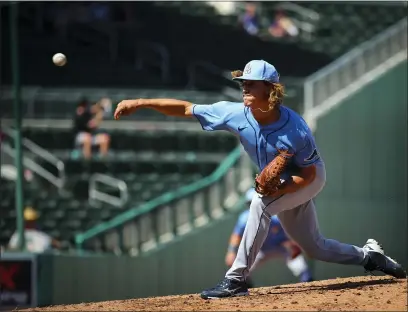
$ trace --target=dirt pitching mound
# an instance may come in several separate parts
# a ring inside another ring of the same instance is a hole
[[[86,303],[71,305],[61,305],[42,308],[29,309],[29,311],[274,311],[350,311],[407,311],[407,280],[399,280],[383,276],[379,277],[363,277],[343,278],[306,283],[251,289],[249,296],[231,298],[219,300],[204,300],[197,294],[174,296],[144,298],[140,299],[110,301],[93,303]]]

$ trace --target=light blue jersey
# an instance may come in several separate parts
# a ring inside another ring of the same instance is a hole
[[[281,178],[285,179],[294,174],[299,167],[305,167],[322,161],[318,152],[313,135],[307,124],[301,116],[292,110],[282,105],[280,107],[281,116],[278,121],[266,126],[259,125],[253,116],[249,107],[245,107],[243,103],[235,102],[222,101],[209,105],[205,105],[193,104],[193,113],[199,121],[203,129],[207,131],[222,130],[228,131],[238,136],[245,150],[256,165],[261,170],[278,155],[278,150],[285,150],[294,154],[290,162]]]

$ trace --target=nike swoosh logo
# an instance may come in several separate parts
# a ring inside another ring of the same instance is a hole
[[[241,131],[247,128],[247,126],[238,126],[238,131]]]
[[[316,149],[314,149],[313,153],[307,158],[303,160],[307,161],[311,161],[318,158],[319,156],[319,155]]]

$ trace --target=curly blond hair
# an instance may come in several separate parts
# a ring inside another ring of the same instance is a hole
[[[272,87],[270,92],[268,101],[269,103],[269,109],[272,110],[276,105],[280,105],[283,101],[283,99],[285,95],[285,89],[283,85],[279,83],[274,83],[264,82],[271,85]],[[240,70],[236,70],[231,72],[232,79],[233,78],[239,77],[243,75],[243,72]]]

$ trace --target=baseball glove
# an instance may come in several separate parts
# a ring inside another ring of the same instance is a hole
[[[270,196],[274,193],[279,190],[281,183],[280,177],[286,166],[289,163],[290,159],[293,155],[285,151],[278,150],[279,154],[264,168],[260,174],[256,176],[255,181],[255,189],[257,193],[266,196]]]

